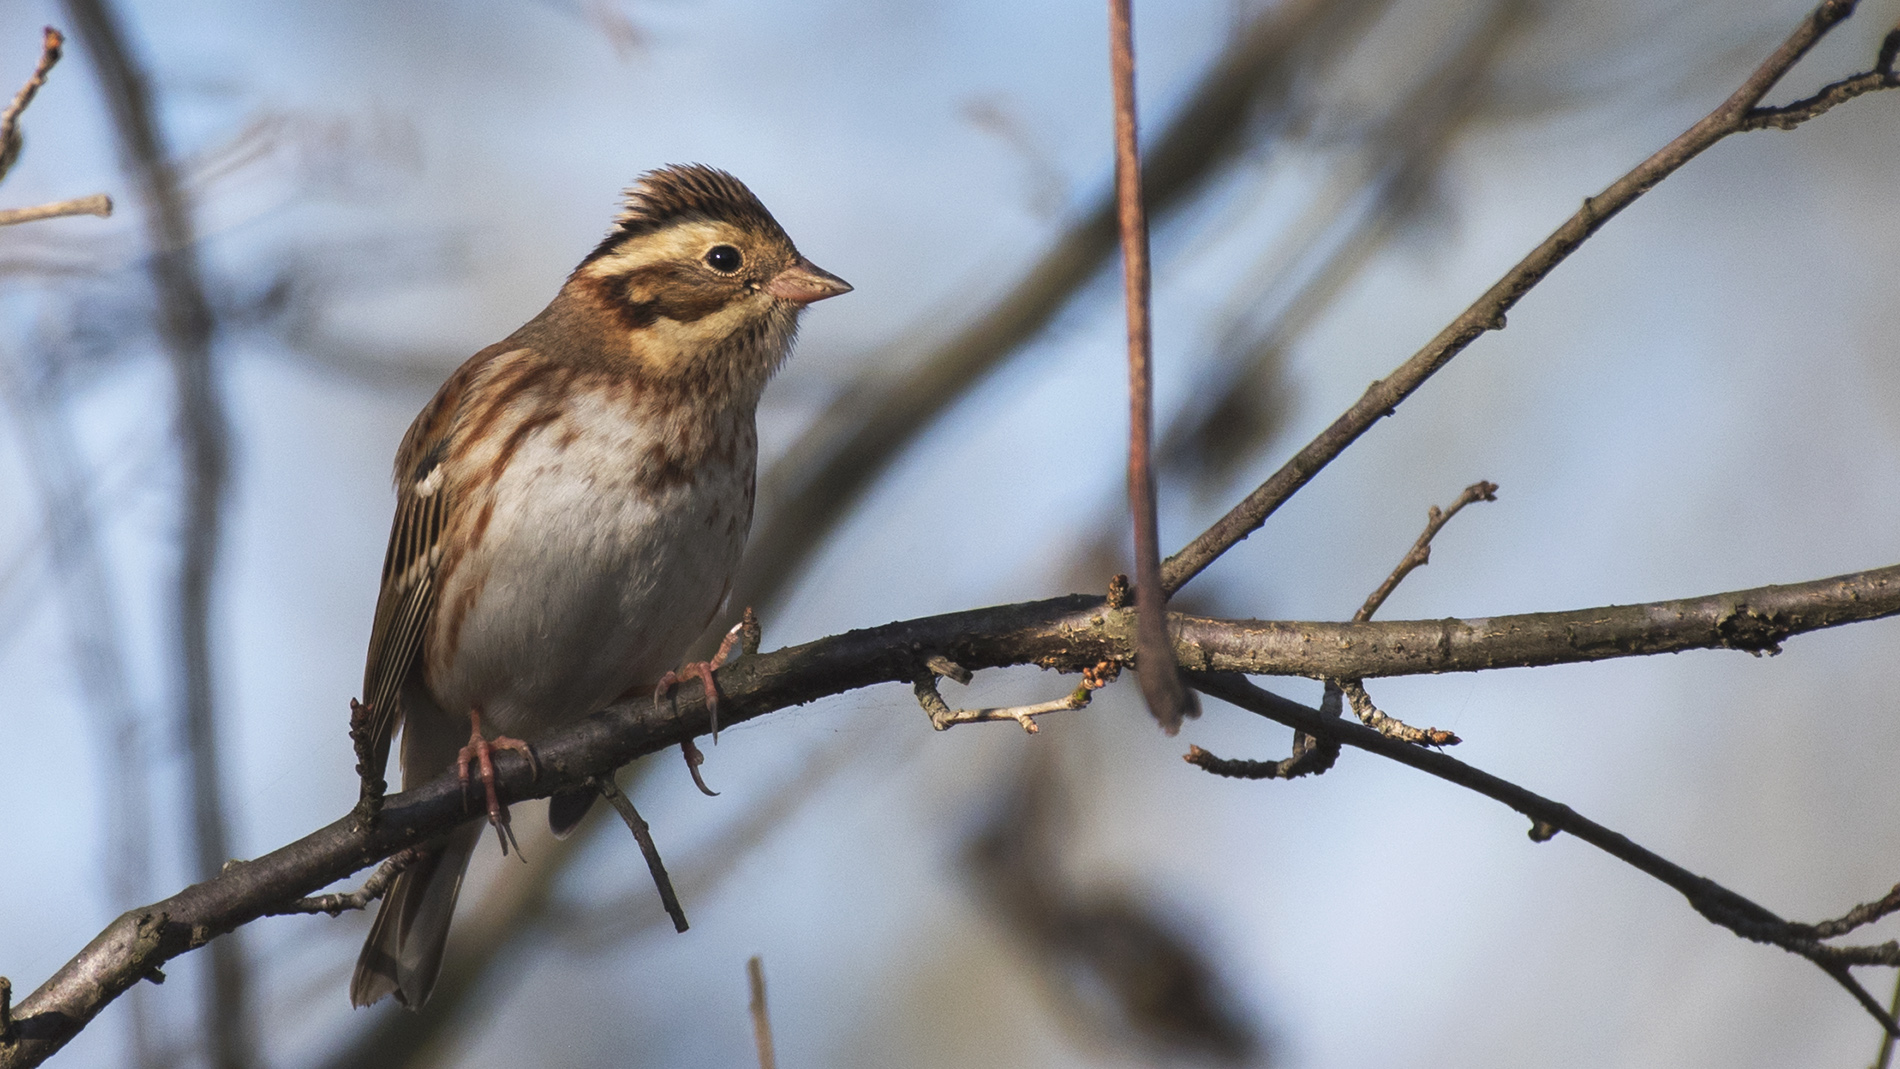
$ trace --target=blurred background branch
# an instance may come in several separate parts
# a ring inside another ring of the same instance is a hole
[[[190,824],[198,878],[211,878],[232,855],[215,690],[211,618],[229,464],[229,424],[213,359],[214,317],[203,286],[190,205],[181,187],[156,112],[151,84],[109,0],[63,0],[68,19],[91,60],[120,144],[123,165],[134,182],[147,232],[150,272],[157,299],[158,333],[172,366],[182,481],[178,563],[171,608],[175,664],[176,722],[190,772]],[[202,1011],[207,1046],[217,1069],[247,1069],[255,1060],[243,940],[227,938],[212,948]]]

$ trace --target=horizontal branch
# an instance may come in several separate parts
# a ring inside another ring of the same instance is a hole
[[[1175,618],[1177,652],[1184,668],[1344,679],[1527,667],[1716,648],[1772,655],[1789,635],[1900,614],[1900,565],[1803,583],[1771,586],[1688,599],[1592,609],[1468,619],[1351,623],[1229,621],[1180,616]]]
[[[1900,565],[1802,584],[1766,587],[1681,601],[1471,620],[1303,624],[1219,621],[1176,615],[1169,619],[1182,667],[1345,678],[1562,663],[1700,648],[1732,648],[1764,653],[1792,634],[1900,613]],[[445,776],[388,798],[373,829],[348,816],[254,861],[232,861],[215,877],[120,917],[15,1009],[15,1041],[0,1047],[0,1069],[37,1065],[66,1043],[116,997],[175,957],[469,819],[458,780]],[[935,655],[972,670],[1031,664],[1069,672],[1100,671],[1101,662],[1135,662],[1134,609],[1109,609],[1101,597],[1071,596],[886,624],[739,660],[718,671],[721,723],[731,725],[824,697],[881,683],[913,683]],[[500,793],[508,801],[546,796],[707,732],[711,727],[699,688],[681,688],[670,706],[639,699],[604,711],[538,741],[539,778],[518,755],[503,755],[497,763]]]

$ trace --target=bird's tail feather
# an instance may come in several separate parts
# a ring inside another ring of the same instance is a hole
[[[426,1002],[436,982],[459,889],[471,855],[485,824],[475,820],[450,832],[437,853],[417,861],[398,875],[384,898],[356,966],[350,989],[352,1006],[365,1007],[392,993],[404,1005],[417,1010]]]

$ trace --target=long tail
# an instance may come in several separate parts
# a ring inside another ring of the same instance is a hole
[[[477,820],[450,831],[440,852],[403,870],[385,896],[357,964],[350,991],[353,1007],[367,1006],[392,993],[404,1005],[416,1010],[426,1002],[437,980],[455,904],[468,862],[485,824]]]

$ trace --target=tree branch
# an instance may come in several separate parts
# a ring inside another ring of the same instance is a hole
[[[1163,579],[1170,595],[1250,534],[1332,460],[1483,333],[1505,329],[1507,312],[1615,215],[1703,151],[1729,135],[1771,123],[1756,112],[1760,100],[1831,28],[1852,14],[1856,0],[1825,0],[1733,94],[1712,112],[1595,197],[1586,198],[1581,208],[1420,350],[1387,377],[1374,383],[1352,407],[1211,527],[1163,564]],[[1790,112],[1772,123],[1788,128],[1827,109],[1819,106]],[[1900,83],[1879,70],[1880,82],[1859,92]],[[1885,45],[1879,61],[1890,71],[1894,59]]]
[[[1814,940],[1815,926],[1788,923],[1765,908],[1707,878],[1693,873],[1559,803],[1445,755],[1385,735],[1371,728],[1321,716],[1320,712],[1265,691],[1236,674],[1189,674],[1190,684],[1210,695],[1303,732],[1336,738],[1341,742],[1415,768],[1505,804],[1533,819],[1532,839],[1545,842],[1557,831],[1567,832],[1680,892],[1698,913],[1752,941],[1772,944],[1811,960],[1846,989],[1888,1032],[1900,1034],[1900,1025],[1846,970],[1852,964],[1900,965],[1900,943],[1891,942],[1875,947],[1830,947]],[[1190,764],[1226,763],[1201,750],[1188,756]]]
[[[1205,653],[1217,637],[1239,651],[1266,628],[1288,637],[1324,668],[1270,650],[1260,655],[1273,673],[1351,677],[1417,672],[1558,663],[1695,648],[1748,648],[1764,633],[1723,623],[1767,608],[1776,641],[1798,632],[1900,614],[1900,566],[1802,584],[1768,587],[1681,601],[1473,621],[1330,624],[1237,623],[1173,616],[1177,658],[1184,664],[1222,669],[1235,657]],[[172,958],[467,820],[460,782],[450,773],[388,799],[373,829],[349,816],[254,861],[232,861],[213,878],[122,916],[16,1008],[19,1040],[0,1049],[0,1069],[37,1065],[71,1039],[113,999]],[[934,652],[972,670],[1030,664],[1073,672],[1136,659],[1133,609],[1109,609],[1101,597],[1076,596],[954,613],[863,629],[744,659],[717,672],[721,723],[731,725],[817,699],[881,683],[915,681],[920,666]],[[538,777],[515,755],[504,755],[496,765],[504,802],[546,796],[708,731],[710,724],[699,688],[686,688],[667,706],[635,699],[549,735],[537,744]],[[1444,654],[1413,665],[1406,644],[1419,633],[1452,625],[1464,635]],[[1443,756],[1365,730],[1384,745],[1432,757]],[[1361,729],[1333,720],[1332,730]]]
[[[1759,655],[1779,652],[1781,642],[1793,634],[1900,613],[1900,565],[1804,583],[1770,586],[1696,598],[1574,611],[1470,619],[1353,623],[1223,621],[1178,615],[1173,618],[1177,657],[1184,668],[1344,679],[1548,665],[1708,648],[1736,649]]]

